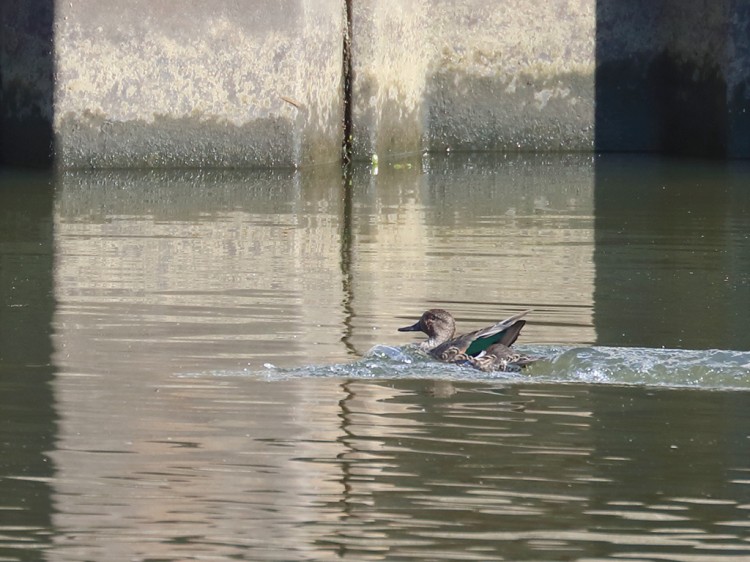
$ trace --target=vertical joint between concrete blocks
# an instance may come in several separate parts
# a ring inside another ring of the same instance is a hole
[[[347,164],[351,162],[353,146],[352,131],[352,54],[351,50],[352,36],[352,0],[345,0],[345,11],[346,25],[343,40],[343,69],[344,99],[342,155],[344,163]]]

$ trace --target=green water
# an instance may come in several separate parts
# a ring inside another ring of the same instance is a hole
[[[122,171],[45,174],[0,170],[0,560],[635,560],[736,561],[750,559],[750,164],[632,157],[550,156],[504,157],[452,155],[356,169],[346,181],[336,169],[292,171]],[[532,307],[518,346],[541,359],[523,374],[489,374],[428,362],[406,346],[420,337],[395,331],[437,305],[449,309],[467,331]]]

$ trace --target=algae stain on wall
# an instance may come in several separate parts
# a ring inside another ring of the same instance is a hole
[[[542,5],[512,0],[498,3],[485,0],[466,0],[448,3],[429,1],[409,3],[392,0],[388,2],[366,2],[355,4],[355,75],[354,102],[355,154],[362,159],[375,152],[382,156],[425,150],[589,150],[593,147],[595,19],[593,3],[588,0],[568,1],[556,0]],[[366,31],[357,31],[358,22]]]
[[[290,1],[271,3],[213,2],[209,11],[203,3],[167,1],[122,3],[105,1],[81,0],[62,4],[56,20],[57,66],[55,128],[58,132],[58,149],[65,166],[191,165],[258,166],[276,165],[293,166],[338,159],[342,105],[340,43],[343,15],[338,2]],[[295,107],[285,102],[284,98],[299,100]]]
[[[353,72],[352,113],[355,157],[368,158],[372,154],[396,154],[419,151],[421,147],[426,115],[424,101],[428,66],[432,53],[430,1],[406,2],[398,0],[373,1],[354,2],[352,16],[353,38]]]

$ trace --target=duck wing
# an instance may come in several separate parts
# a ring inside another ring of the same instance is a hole
[[[466,360],[470,356],[475,356],[488,349],[491,345],[501,343],[509,347],[516,340],[521,330],[525,324],[525,320],[519,320],[531,311],[526,310],[488,327],[472,332],[460,335],[434,348],[430,353],[435,357],[441,360],[451,362]]]
[[[458,338],[471,337],[467,347],[463,352],[470,356],[475,356],[484,351],[494,344],[502,344],[509,347],[517,340],[521,330],[525,325],[526,321],[520,319],[532,310],[525,310],[491,326]]]

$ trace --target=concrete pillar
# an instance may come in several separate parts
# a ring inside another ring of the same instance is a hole
[[[353,61],[354,65],[353,120],[355,157],[366,158],[373,152],[387,158],[401,153],[423,150],[592,150],[594,134],[595,4],[594,0],[552,0],[548,2],[467,0],[446,3],[438,0],[364,0],[353,3]]]
[[[354,3],[353,18],[353,122],[355,158],[365,159],[375,152],[382,159],[422,150],[585,151],[662,152],[684,154],[750,157],[750,5],[743,0],[669,0],[654,2],[647,0],[553,0],[548,2],[464,0],[448,3],[437,0],[364,0]]]
[[[594,137],[595,3],[591,0],[550,0],[545,2],[464,0],[453,5],[437,2],[432,3],[442,7],[438,15],[440,39],[430,71],[427,93],[430,125],[428,146],[431,150],[592,151]]]
[[[434,58],[434,28],[429,11],[431,2],[424,0],[355,0],[352,4],[352,116],[353,154],[355,159],[368,159],[375,153],[386,158],[405,153],[415,153],[424,150],[428,111],[425,98],[429,66]]]
[[[343,111],[342,64],[345,15],[343,0],[283,0],[269,3],[216,0],[209,3],[196,0],[71,0],[52,4],[52,0],[3,0],[2,99],[13,97],[15,106],[3,101],[4,112],[13,116],[33,114],[54,132],[54,160],[64,167],[205,166],[295,166],[339,160]],[[14,130],[3,131],[6,160],[13,160]],[[42,5],[46,17],[37,23],[33,14]],[[40,75],[42,86],[35,85]]]

